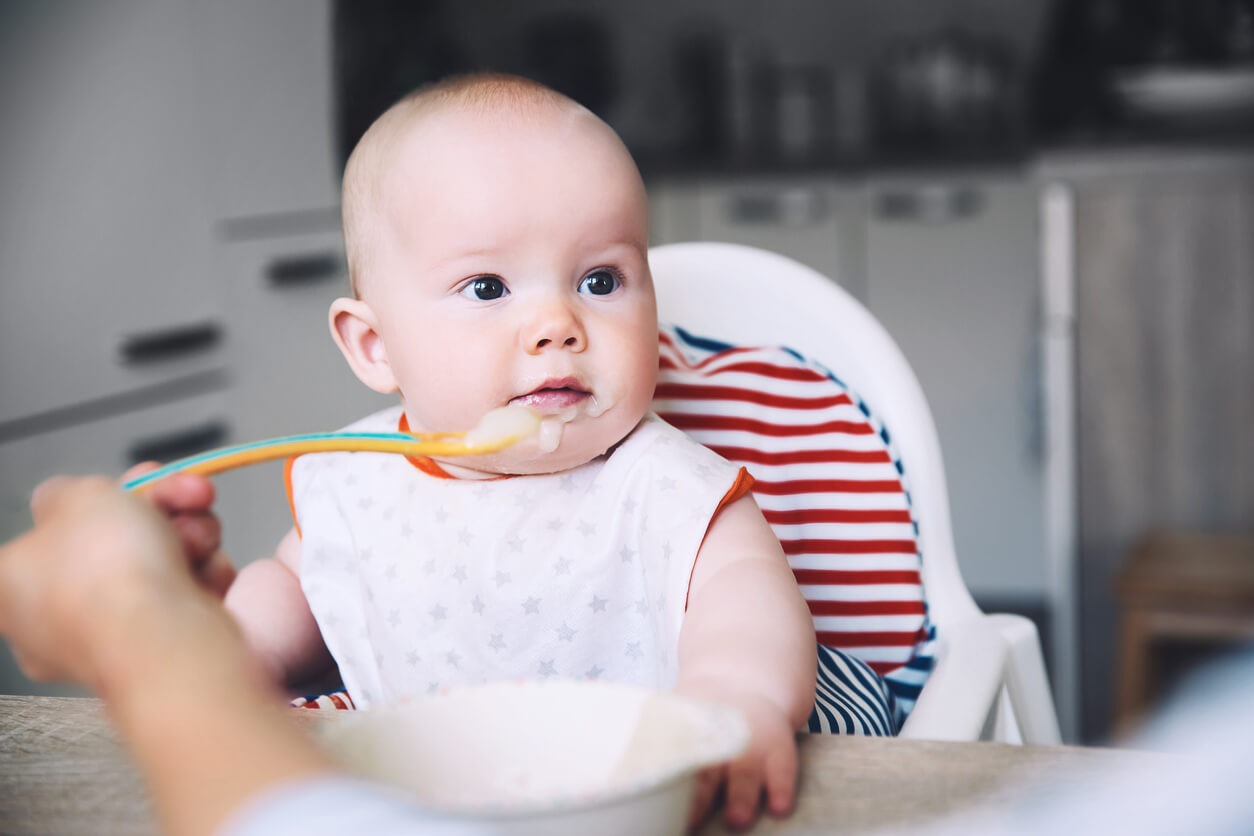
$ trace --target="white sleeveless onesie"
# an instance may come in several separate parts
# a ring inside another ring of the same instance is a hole
[[[291,471],[292,503],[302,538],[300,583],[355,705],[363,709],[450,686],[494,680],[543,677],[600,678],[664,688],[675,682],[677,645],[693,563],[711,519],[734,486],[747,493],[748,479],[734,466],[651,414],[609,454],[568,472],[484,481],[445,479],[426,474],[403,456],[374,453],[309,454],[296,460]],[[402,410],[397,406],[363,419],[347,429],[394,433]]]

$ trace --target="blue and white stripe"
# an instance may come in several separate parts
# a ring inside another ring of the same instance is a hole
[[[808,722],[808,730],[813,733],[852,734],[870,736],[895,736],[904,718],[885,680],[859,659],[836,649],[819,645],[818,650],[818,665],[815,704]]]

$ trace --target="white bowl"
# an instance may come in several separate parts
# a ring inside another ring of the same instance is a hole
[[[531,682],[505,682],[453,689],[392,707],[357,712],[319,730],[324,743],[350,771],[406,789],[431,821],[461,821],[500,834],[682,834],[698,770],[731,759],[743,750],[749,737],[742,717],[732,709],[626,685],[592,681],[547,680]]]

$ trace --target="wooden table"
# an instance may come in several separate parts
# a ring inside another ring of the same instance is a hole
[[[1002,797],[1029,780],[1067,777],[1080,780],[1122,764],[1158,756],[1126,751],[1067,747],[1019,747],[990,743],[956,743],[807,735],[801,741],[802,778],[797,812],[786,821],[763,820],[755,834],[849,833],[936,816],[976,800]],[[0,696],[0,834],[149,834],[156,832],[143,788],[96,699]],[[343,712],[292,710],[307,725],[342,720]],[[705,830],[711,835],[726,832],[716,823]]]

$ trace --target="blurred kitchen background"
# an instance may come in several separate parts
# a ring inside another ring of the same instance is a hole
[[[346,290],[336,190],[346,153],[372,119],[403,92],[451,72],[490,68],[533,76],[585,103],[619,131],[639,161],[651,193],[654,243],[699,239],[739,241],[781,251],[817,268],[858,296],[898,339],[927,392],[943,441],[962,573],[982,608],[1028,614],[1039,624],[1068,741],[1107,742],[1198,663],[1254,632],[1254,481],[1254,0],[813,0],[561,1],[141,0],[0,2],[0,540],[25,530],[30,489],[52,472],[120,472],[136,460],[173,458],[212,446],[340,425],[384,402],[353,380],[327,335],[326,305]],[[218,478],[228,549],[239,564],[268,553],[290,523],[277,465]],[[0,660],[0,692],[62,692],[25,682],[5,653]]]

